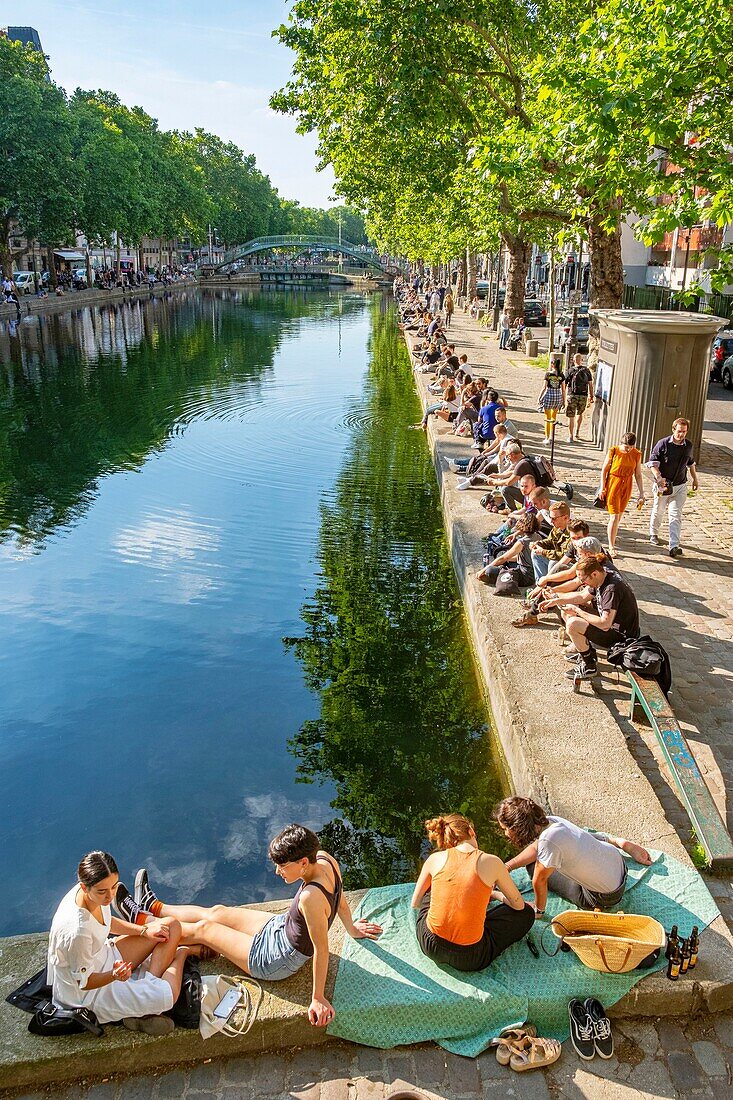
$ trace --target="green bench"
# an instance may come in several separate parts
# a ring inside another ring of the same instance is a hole
[[[733,842],[701,774],[670,705],[657,683],[639,676],[631,671],[625,670],[631,689],[630,717],[633,721],[637,705],[641,706],[654,730],[699,842],[703,846],[711,869],[717,872],[733,870]]]

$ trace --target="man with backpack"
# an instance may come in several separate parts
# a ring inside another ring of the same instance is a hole
[[[566,388],[566,414],[568,421],[569,441],[573,442],[580,439],[580,431],[585,410],[587,406],[593,403],[593,377],[591,372],[583,363],[583,357],[580,353],[576,353],[573,358],[573,362],[564,377]],[[574,421],[577,415],[577,427]]]

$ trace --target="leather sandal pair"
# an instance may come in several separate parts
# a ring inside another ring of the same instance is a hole
[[[557,1061],[561,1054],[561,1043],[555,1039],[538,1037],[534,1025],[528,1024],[523,1027],[507,1029],[495,1040],[497,1062],[501,1065],[508,1065],[518,1073],[547,1066]]]

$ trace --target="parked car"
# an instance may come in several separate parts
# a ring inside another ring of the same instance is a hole
[[[35,293],[35,281],[33,272],[14,272],[12,278],[19,294],[24,294],[26,295]]]
[[[531,327],[536,326],[545,326],[547,323],[547,311],[544,305],[538,299],[524,299],[524,318],[525,324]]]
[[[570,338],[572,323],[572,312],[561,313],[556,321],[553,338],[553,346],[563,352]],[[587,352],[588,348],[590,320],[588,312],[579,312],[577,318],[577,349],[581,352]]]
[[[733,389],[733,354],[725,360],[721,369],[721,373],[720,380],[725,388],[729,390]]]
[[[546,308],[539,300],[526,298],[524,302],[524,321],[527,326],[544,326],[547,322]],[[477,296],[481,299],[489,300],[490,292],[490,283],[486,280],[477,280]],[[503,308],[506,295],[506,288],[499,288],[498,295],[498,302],[499,308]]]
[[[733,330],[723,330],[717,334],[713,341],[711,356],[710,373],[709,381],[724,382],[723,371],[729,357],[733,356]],[[728,384],[725,388],[732,388]]]

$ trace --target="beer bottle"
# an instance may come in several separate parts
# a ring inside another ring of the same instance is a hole
[[[693,927],[689,941],[690,949],[690,957],[688,967],[690,969],[694,969],[697,962],[699,947],[699,942],[698,927],[694,925]]]
[[[689,939],[683,939],[681,945],[681,960],[680,973],[684,975],[687,972],[691,955],[690,948],[690,943]]]
[[[669,960],[673,952],[673,948],[678,944],[678,928],[677,924],[674,924],[668,936],[665,957]]]
[[[676,981],[679,979],[681,964],[681,955],[678,941],[674,942],[669,958],[667,970],[667,976],[669,980]]]

